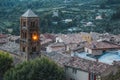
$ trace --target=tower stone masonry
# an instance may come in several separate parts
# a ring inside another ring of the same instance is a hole
[[[20,49],[22,56],[25,60],[28,60],[33,59],[40,56],[40,38],[39,23],[39,17],[30,9],[28,10],[21,16],[20,21]]]

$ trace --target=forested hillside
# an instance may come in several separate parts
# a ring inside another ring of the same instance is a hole
[[[120,4],[119,6],[120,1],[118,0],[0,0],[0,32],[7,33],[13,33],[11,34],[19,35],[19,21],[20,17],[27,9],[31,8],[40,18],[40,29],[42,33],[50,32],[51,33],[65,33],[69,31],[72,28],[75,30],[71,32],[74,32],[86,31],[88,32],[92,31],[101,32],[108,32],[116,34],[119,34],[120,26],[119,28],[120,22],[119,24],[120,20],[120,8],[119,10]],[[88,27],[84,27],[85,24],[82,23],[86,23],[88,22],[92,22],[95,26]],[[96,20],[95,17],[99,15],[102,15],[102,17],[105,17],[101,20]],[[54,13],[55,12],[59,15],[55,16],[54,17]],[[79,28],[78,31],[77,31],[73,28]],[[68,22],[66,23],[67,20],[71,20],[71,22]],[[100,26],[101,28],[97,27]]]
[[[30,8],[37,13],[40,17],[46,15],[44,14],[48,14],[47,13],[43,11],[49,11],[53,9],[51,8],[55,8],[63,6],[68,3],[71,4],[79,2],[83,2],[88,0],[73,0],[75,1],[69,0],[68,1],[66,0],[67,1],[61,0],[0,0],[0,32],[2,31],[3,33],[7,33],[9,32],[5,29],[11,29],[12,27],[13,31],[12,34],[16,34],[19,35],[19,19],[22,14],[28,9]],[[45,26],[40,26],[43,27]],[[46,29],[45,31],[47,31]]]

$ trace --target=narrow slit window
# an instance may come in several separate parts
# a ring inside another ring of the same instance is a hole
[[[32,52],[36,52],[36,47],[32,47]]]
[[[26,26],[26,22],[24,20],[23,24],[24,28]]]

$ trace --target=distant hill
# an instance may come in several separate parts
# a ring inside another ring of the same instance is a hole
[[[76,13],[78,13],[74,11],[79,11],[79,10],[83,8],[87,10],[89,7],[90,9],[89,5],[88,4],[95,4],[99,6],[99,5],[101,6],[102,5],[104,9],[104,5],[112,5],[120,4],[120,0],[0,0],[0,31],[1,33],[1,29],[4,33],[8,33],[7,29],[11,28],[13,29],[13,33],[11,34],[19,35],[19,19],[22,14],[28,9],[31,8],[36,14],[40,16],[41,20],[40,19],[41,24],[40,26],[42,31],[40,32],[54,32],[55,31],[59,33],[62,30],[69,28],[69,26],[73,27],[76,26],[75,22],[68,24],[68,25],[60,23],[60,20],[65,19],[67,15],[67,17],[75,17],[77,15]],[[68,13],[72,10],[70,10],[72,7],[73,12],[75,13],[74,14],[71,14],[70,12],[71,15],[66,14],[65,16],[60,12],[60,14],[61,14],[59,18],[51,19],[51,17],[53,9],[57,9],[56,8],[60,10],[69,10]],[[115,16],[119,14],[119,11],[113,15],[114,20],[115,19],[120,17],[117,16]],[[58,21],[59,22],[57,26],[52,24],[52,21],[56,21],[57,19]],[[83,13],[83,17],[85,17],[87,13]],[[82,4],[82,5],[84,4],[85,6],[81,7],[80,5]],[[47,28],[54,29],[53,31],[51,29],[51,31]],[[82,14],[82,11],[81,13],[80,11],[78,15]],[[120,7],[117,5],[118,9]],[[113,7],[109,7],[110,9]],[[116,25],[119,23],[115,23]],[[95,8],[90,8],[92,9],[94,9]],[[118,30],[117,28],[114,29]],[[88,6],[86,7],[85,7],[86,5]],[[114,8],[115,10],[116,8],[116,7]],[[112,21],[113,23],[115,22],[113,21]],[[114,28],[113,26],[112,30]],[[75,14],[76,14],[76,15],[73,15]],[[86,27],[85,29],[87,29]],[[60,28],[62,29],[59,29]]]
[[[100,4],[104,4],[109,5],[116,4],[120,4],[120,0],[97,0],[93,3]]]
[[[19,31],[19,19],[22,14],[28,9],[30,8],[40,14],[37,15],[41,15],[42,14],[38,11],[41,11],[42,8],[54,8],[64,6],[64,5],[69,4],[73,5],[77,3],[77,4],[80,3],[91,1],[92,0],[0,0],[0,30],[3,30],[1,31],[6,32],[6,28],[12,28],[14,30],[13,34],[20,34],[18,33]]]

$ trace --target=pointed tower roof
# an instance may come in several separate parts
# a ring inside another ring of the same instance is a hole
[[[29,9],[21,16],[24,17],[39,17],[30,9]]]

